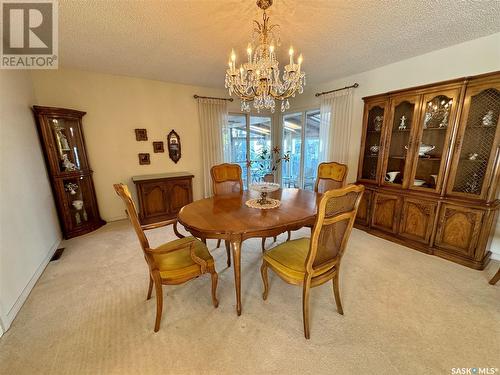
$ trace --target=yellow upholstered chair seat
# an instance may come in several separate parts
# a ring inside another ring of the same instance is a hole
[[[176,251],[170,253],[158,254],[154,254],[153,256],[160,272],[162,279],[172,280],[195,274],[199,274],[200,270],[200,265],[194,262],[189,253],[189,246],[186,250]],[[197,239],[194,240],[194,247],[195,255],[203,260],[207,261],[207,265],[213,265],[214,261],[205,244]],[[193,237],[186,237],[172,241],[160,246],[153,250],[167,250],[178,247],[193,240]]]
[[[306,270],[305,265],[310,246],[310,238],[303,238],[285,242],[266,252],[263,257],[275,271],[284,276],[299,281],[303,281]],[[314,271],[313,276],[314,277],[321,275],[333,268],[335,264],[329,263],[319,267]]]

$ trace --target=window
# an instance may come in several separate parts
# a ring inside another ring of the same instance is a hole
[[[228,126],[223,135],[225,158],[227,162],[240,164],[242,171],[243,186],[247,188],[249,183],[261,181],[264,175],[270,171],[271,166],[269,161],[261,162],[259,156],[263,150],[271,151],[271,145],[272,119],[268,116],[257,116],[246,114],[229,114],[228,119]],[[247,160],[250,164],[250,169],[248,166]]]
[[[282,182],[284,187],[291,187],[302,188],[312,190],[315,182],[319,157],[319,135],[320,113],[319,109],[310,111],[287,114],[283,116],[283,138],[282,145],[283,153],[290,153],[290,161],[282,164]]]

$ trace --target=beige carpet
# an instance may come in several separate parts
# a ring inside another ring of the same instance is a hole
[[[49,264],[9,331],[0,340],[0,374],[366,374],[450,374],[455,367],[500,367],[500,285],[491,286],[486,282],[498,268],[497,261],[481,273],[354,230],[342,265],[341,287],[345,316],[337,314],[330,283],[314,289],[311,296],[311,341],[303,338],[300,288],[287,285],[271,273],[269,299],[265,302],[261,299],[260,256],[260,239],[244,242],[242,272],[243,315],[236,317],[232,270],[225,267],[225,252],[223,248],[213,250],[220,277],[218,293],[220,304],[218,310],[211,306],[209,277],[205,276],[178,287],[164,287],[166,298],[161,330],[153,334],[155,300],[145,301],[148,279],[145,262],[134,234],[127,221],[110,223],[94,233],[65,242],[66,250],[61,260]],[[153,245],[174,237],[170,230],[159,229],[148,233]],[[209,249],[215,248],[215,241],[209,241]],[[309,232],[294,233],[295,237]]]

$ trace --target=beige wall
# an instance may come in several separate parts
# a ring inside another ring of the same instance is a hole
[[[94,171],[94,179],[98,202],[103,219],[109,221],[124,218],[124,207],[113,191],[112,184],[118,182],[126,182],[134,193],[136,192],[130,177],[136,175],[180,171],[191,172],[195,177],[193,181],[194,199],[200,199],[202,194],[201,145],[197,109],[197,103],[192,94],[223,96],[227,97],[225,90],[211,89],[175,84],[157,81],[72,70],[60,70],[56,71],[34,71],[32,74],[37,104],[76,109],[88,112],[83,121],[83,128],[91,167]],[[180,135],[182,147],[182,157],[177,164],[170,160],[167,153],[153,153],[152,142],[157,140],[166,141],[166,136],[173,128]],[[134,128],[146,128],[148,132],[148,142],[136,142]],[[137,154],[141,152],[149,152],[151,156],[151,165],[139,165]]]
[[[293,109],[319,108],[319,99],[315,97],[314,93],[341,87],[358,82],[360,86],[354,90],[354,102],[351,139],[351,145],[349,153],[349,181],[356,181],[357,167],[362,127],[363,105],[362,97],[399,89],[471,75],[500,70],[500,33],[492,35],[412,58],[388,65],[369,71],[336,80],[314,87],[309,86],[304,94],[297,97],[292,104]],[[500,259],[500,226],[498,224],[491,250],[496,252],[495,257]]]
[[[33,116],[30,108],[34,101],[33,88],[29,73],[25,71],[12,71],[0,70],[0,172],[1,176],[0,195],[0,205],[1,209],[0,222],[0,319],[4,329],[8,328],[20,308],[60,242],[61,236],[53,199]]]

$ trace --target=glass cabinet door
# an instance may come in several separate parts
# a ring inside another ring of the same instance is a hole
[[[380,164],[379,156],[382,151],[382,134],[384,122],[384,115],[386,104],[384,101],[379,103],[375,103],[368,107],[365,117],[364,151],[361,162],[359,179],[376,183]]]
[[[59,172],[72,172],[87,169],[87,165],[85,165],[86,158],[81,155],[84,151],[80,129],[78,120],[66,118],[48,118],[50,128],[52,132],[53,140],[59,160]]]
[[[391,107],[391,122],[387,132],[387,152],[385,156],[384,165],[383,184],[396,185],[402,185],[405,180],[405,172],[409,165],[407,162],[407,154],[409,153],[411,136],[415,121],[418,117],[419,101],[419,96],[414,96],[394,98]]]
[[[65,210],[66,213],[69,217],[70,229],[77,229],[80,227],[88,225],[94,222],[96,213],[94,211],[95,204],[93,201],[92,184],[90,176],[79,176],[81,177],[67,178],[59,180],[65,193],[66,199],[64,200]]]
[[[486,194],[490,184],[489,179],[494,170],[493,166],[500,140],[499,118],[500,114],[500,83],[496,85],[469,87],[466,93],[457,143],[457,147],[453,162],[448,193],[455,195],[463,195],[486,200]]]
[[[447,155],[449,151],[449,139],[455,118],[460,90],[456,89],[447,91],[423,95],[422,107],[419,126],[413,149],[413,164],[411,177],[409,183],[411,189],[439,190],[442,182]]]

